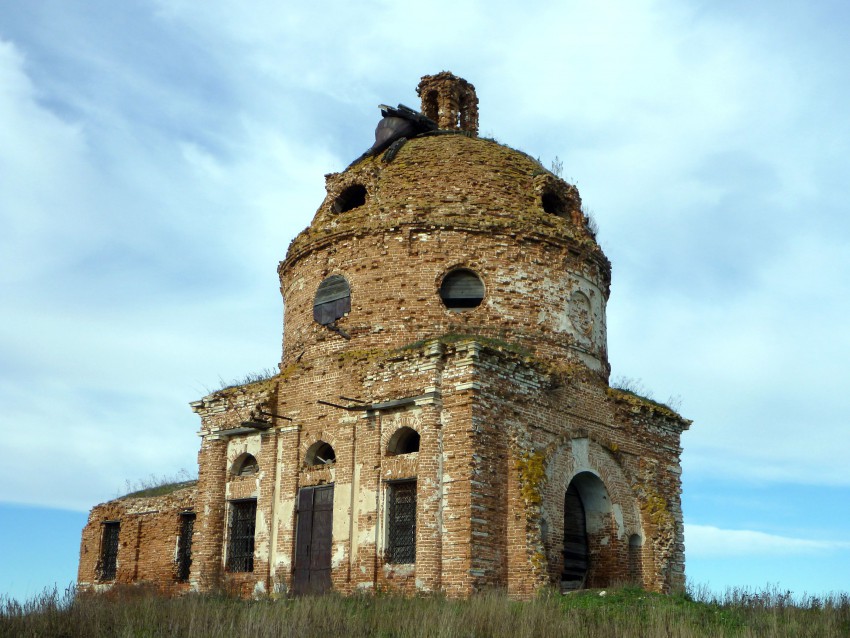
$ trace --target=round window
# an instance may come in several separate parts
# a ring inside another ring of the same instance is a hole
[[[480,277],[473,271],[466,269],[457,269],[447,274],[444,278],[440,288],[440,296],[445,306],[452,311],[459,312],[471,309],[479,306],[483,300],[485,291],[484,284]]]

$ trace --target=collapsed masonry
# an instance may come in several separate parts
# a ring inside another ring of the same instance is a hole
[[[684,552],[680,494],[680,435],[691,423],[663,405],[609,387],[605,316],[611,268],[589,228],[577,190],[527,155],[478,136],[478,100],[470,83],[445,72],[421,79],[422,112],[386,107],[374,147],[342,173],[327,175],[327,195],[310,226],[294,239],[279,269],[285,311],[283,353],[278,374],[268,380],[216,392],[192,404],[202,423],[198,483],[164,496],[120,499],[94,507],[82,536],[79,584],[90,589],[146,581],[173,592],[224,590],[246,595],[394,589],[466,596],[483,588],[500,588],[520,599],[548,585],[569,589],[631,582],[664,593],[684,585]]]

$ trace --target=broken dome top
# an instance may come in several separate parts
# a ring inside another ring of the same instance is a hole
[[[400,104],[396,107],[381,105],[383,119],[378,126],[373,146],[341,172],[326,174],[326,196],[308,228],[298,235],[287,252],[286,262],[347,233],[371,233],[408,224],[471,229],[491,233],[499,230],[526,236],[545,236],[556,242],[572,241],[580,251],[593,253],[603,271],[609,268],[582,209],[578,189],[542,166],[539,160],[497,141],[478,136],[478,102],[473,84],[446,71],[422,78],[416,90],[422,101],[422,113]]]
[[[446,71],[437,74],[423,76],[416,90],[421,99],[421,112],[401,104],[396,107],[380,104],[382,118],[375,129],[375,141],[372,147],[351,164],[356,164],[366,157],[375,156],[383,152],[385,161],[390,161],[406,141],[424,134],[444,132],[462,133],[476,137],[478,130],[478,101],[473,84]]]

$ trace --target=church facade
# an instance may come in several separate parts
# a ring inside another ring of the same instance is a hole
[[[680,435],[691,423],[668,407],[609,386],[606,327],[611,268],[582,209],[578,190],[523,153],[478,136],[478,103],[473,85],[444,71],[420,81],[421,112],[385,107],[373,147],[343,172],[326,176],[326,196],[309,227],[294,239],[278,269],[284,304],[283,351],[278,373],[270,379],[222,390],[191,404],[201,421],[198,482],[159,496],[129,496],[96,506],[82,535],[79,585],[100,590],[118,583],[149,582],[168,591],[228,591],[245,596],[387,589],[466,596],[483,589],[500,589],[521,600],[548,586],[570,589],[632,583],[664,593],[684,586],[684,544],[681,505]]]

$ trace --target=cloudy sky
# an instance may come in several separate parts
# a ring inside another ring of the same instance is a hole
[[[19,596],[74,580],[79,537],[88,507],[124,492],[128,481],[195,470],[199,422],[187,405],[225,381],[278,364],[283,314],[275,266],[323,199],[324,174],[340,170],[372,143],[379,103],[419,105],[414,90],[420,76],[448,69],[476,84],[483,133],[550,163],[557,157],[601,226],[600,240],[615,269],[608,315],[612,376],[637,379],[659,400],[680,396],[682,413],[695,421],[683,438],[684,498],[689,580],[712,587],[774,585],[801,593],[850,589],[850,392],[850,333],[847,329],[850,240],[849,4],[842,2],[686,0],[561,1],[301,2],[191,0],[11,0],[0,4],[0,415],[3,461],[0,467],[0,592]]]

